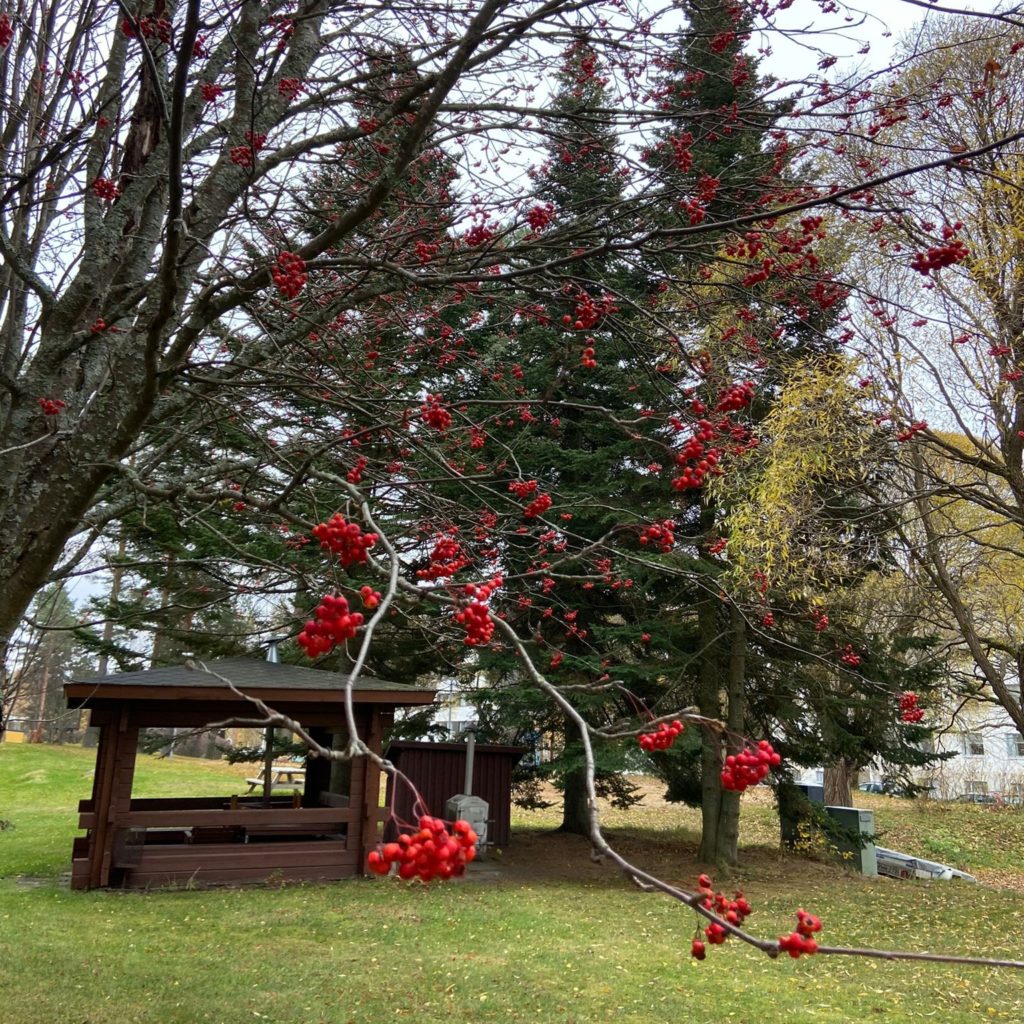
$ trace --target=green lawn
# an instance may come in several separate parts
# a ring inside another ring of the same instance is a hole
[[[0,743],[0,820],[12,821],[14,828],[0,832],[0,876],[18,875],[51,876],[70,870],[71,839],[77,834],[78,800],[90,798],[96,749]],[[246,790],[245,784],[237,788],[245,766],[233,767],[228,764],[183,758],[166,759],[139,754],[132,795],[140,797],[215,795]]]
[[[824,958],[775,962],[730,942],[699,965],[688,958],[693,917],[662,897],[633,890],[609,869],[589,862],[585,842],[539,832],[549,815],[523,816],[513,846],[464,883],[427,887],[382,880],[299,886],[142,893],[71,892],[52,879],[66,868],[76,800],[88,792],[92,751],[0,745],[0,816],[15,826],[0,833],[0,875],[35,875],[31,885],[10,876],[0,882],[0,1017],[4,1024],[181,1024],[265,1021],[375,1024],[396,1019],[556,1022],[661,1022],[760,1024],[820,1022],[965,1022],[1024,1019],[1024,975],[990,970]],[[749,924],[766,936],[788,931],[797,905],[821,914],[829,942],[1020,957],[1024,894],[1007,888],[866,881],[829,865],[782,860],[773,850],[752,847],[739,880],[756,908]],[[691,820],[680,809],[655,806],[615,817],[615,836],[632,855],[680,880],[693,877]],[[216,765],[143,759],[138,776],[140,793],[222,792],[233,771]],[[923,842],[951,831],[968,851],[976,841],[962,832],[975,817],[938,814],[934,828],[924,813],[893,800],[887,814],[917,825]],[[770,809],[755,799],[746,810],[749,838],[770,843]],[[1006,817],[1020,836],[1022,817]]]

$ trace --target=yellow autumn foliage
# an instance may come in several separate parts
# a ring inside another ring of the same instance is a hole
[[[838,354],[825,360],[820,356],[796,365],[787,375],[785,385],[759,429],[761,442],[758,448],[713,485],[713,494],[729,511],[723,528],[728,537],[728,552],[738,580],[748,580],[755,571],[763,572],[775,586],[787,587],[794,595],[811,593],[839,572],[843,558],[842,536],[836,536],[834,523],[827,526],[820,516],[822,490],[854,484],[863,479],[870,441],[869,424],[856,412],[857,396],[850,382],[856,368],[855,361]]]

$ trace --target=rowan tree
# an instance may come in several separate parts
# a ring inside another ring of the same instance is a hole
[[[740,360],[713,357],[717,346],[758,347],[834,307],[843,294],[811,254],[822,226],[815,208],[871,203],[872,171],[834,185],[782,174],[771,188],[762,137],[770,120],[774,163],[839,140],[849,125],[808,129],[822,96],[843,102],[816,71],[785,87],[792,111],[776,105],[744,48],[778,13],[772,4],[687,4],[681,12],[552,0],[527,6],[494,0],[467,5],[229,4],[208,10],[190,0],[181,9],[56,7],[48,20],[18,13],[3,26],[2,92],[9,100],[2,163],[5,283],[0,513],[1,636],[9,635],[37,587],[85,561],[92,539],[146,498],[239,517],[242,533],[285,527],[294,543],[294,594],[307,593],[312,614],[295,639],[309,657],[346,654],[348,694],[391,617],[420,620],[440,662],[461,648],[506,648],[580,736],[590,837],[597,853],[708,918],[711,942],[736,933],[771,955],[811,953],[819,923],[802,913],[796,933],[778,940],[755,940],[742,931],[743,907],[726,907],[703,880],[692,893],[667,885],[621,857],[602,835],[597,808],[595,742],[639,739],[642,749],[664,749],[686,723],[727,738],[723,785],[739,791],[780,766],[769,739],[743,739],[744,720],[690,713],[595,726],[539,665],[512,616],[551,579],[625,587],[638,525],[596,536],[567,526],[575,474],[559,475],[518,443],[523,422],[557,431],[571,415],[576,438],[616,428],[644,466],[663,453],[650,478],[706,544],[700,492],[752,446],[756,393]],[[551,321],[565,349],[616,312],[614,272],[627,264],[669,297],[629,318],[637,377],[671,357],[653,403],[622,413],[557,394],[558,376],[527,381],[476,341],[494,339],[506,293],[532,295],[517,317]],[[588,113],[590,133],[620,139],[625,185],[610,207],[566,211],[565,224],[543,224],[526,166],[539,150],[575,144],[581,118],[549,105],[540,84],[581,26],[609,76],[609,104]],[[699,121],[702,145],[741,135],[749,115],[752,135],[737,150],[766,188],[755,196],[739,181],[735,203],[719,214],[711,172],[695,166],[667,178],[645,156],[671,135],[685,154],[687,127]],[[709,110],[662,104],[658,88],[679,75],[680,35],[699,51],[732,59],[715,84],[743,92]],[[417,164],[436,144],[458,162],[454,217],[426,225],[415,218]],[[353,727],[345,750],[325,750],[299,726],[256,702],[265,724],[289,729],[323,757],[373,756]],[[745,637],[737,621],[714,663],[744,682]],[[325,180],[342,182],[339,210],[309,207],[309,188]],[[175,471],[174,452],[196,436],[207,440],[208,461]],[[507,381],[505,396],[481,398],[478,381]],[[664,521],[642,523],[650,544],[665,541]],[[534,546],[533,567],[512,565],[520,545]],[[382,52],[381,38],[402,40],[400,60]],[[373,170],[361,180],[345,173],[347,159]],[[751,311],[768,333],[747,331]],[[289,402],[309,406],[296,423]],[[429,816],[420,829],[441,837]],[[672,205],[686,218],[661,218]]]

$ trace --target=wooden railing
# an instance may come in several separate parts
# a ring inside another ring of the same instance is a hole
[[[239,800],[236,807],[226,806],[225,798],[197,798],[193,800],[132,800],[129,810],[115,813],[113,824],[115,828],[185,828],[203,826],[246,826],[273,825],[308,826],[320,828],[348,824],[358,820],[357,809],[345,807],[331,807],[295,808],[285,804],[263,808],[259,801],[245,802]],[[96,814],[90,809],[79,815],[79,828],[91,829],[96,827]]]

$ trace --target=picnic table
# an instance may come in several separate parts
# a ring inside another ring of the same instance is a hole
[[[272,768],[271,779],[271,788],[279,787],[284,788],[297,788],[305,784],[305,767],[293,764],[279,765],[274,764]],[[264,787],[265,781],[265,768],[258,776],[246,778],[249,788],[246,793],[252,793],[255,789]]]

